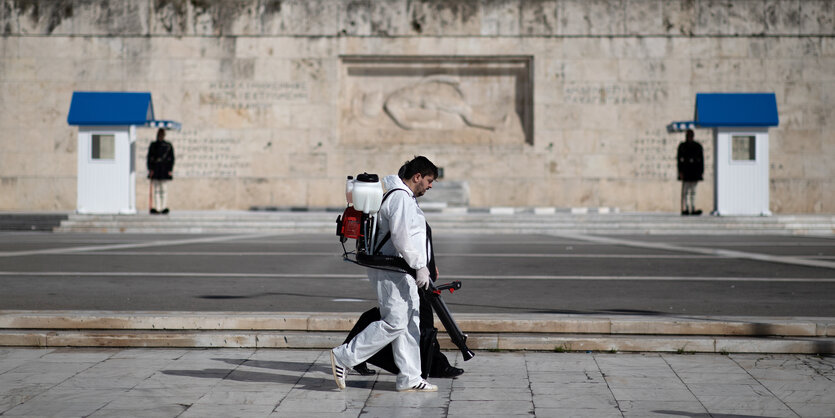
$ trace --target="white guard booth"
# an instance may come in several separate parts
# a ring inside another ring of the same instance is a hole
[[[67,120],[70,125],[79,126],[78,136],[77,197],[77,212],[89,214],[136,214],[136,194],[135,190],[136,174],[136,127],[157,127],[179,130],[180,126],[177,122],[154,120],[151,94],[146,92],[74,92]]]
[[[695,126],[702,128],[712,128],[714,132],[715,168],[714,215],[771,215],[769,207],[769,151],[768,128],[779,124],[775,93],[698,93],[696,99],[696,115]]]

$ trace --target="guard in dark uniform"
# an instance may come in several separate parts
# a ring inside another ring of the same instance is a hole
[[[686,132],[686,137],[685,141],[679,144],[677,152],[677,161],[678,179],[682,181],[681,204],[681,215],[700,215],[703,211],[695,209],[695,190],[698,182],[703,180],[704,165],[703,150],[702,146],[694,140],[694,131],[689,129]]]

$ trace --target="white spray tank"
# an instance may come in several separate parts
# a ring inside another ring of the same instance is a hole
[[[353,176],[347,176],[345,193],[348,206],[353,206],[352,192],[355,181]]]
[[[355,210],[363,213],[362,243],[361,247],[358,239],[358,253],[363,252],[367,254],[374,254],[374,249],[376,230],[376,214],[379,210],[381,206],[383,195],[382,186],[376,174],[363,173],[358,175],[354,181],[351,194]]]
[[[375,215],[379,210],[382,202],[383,194],[382,186],[376,174],[363,173],[358,175],[353,182],[353,187],[351,192],[354,208],[366,214]]]

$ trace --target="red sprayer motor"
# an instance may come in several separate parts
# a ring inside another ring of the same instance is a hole
[[[374,235],[376,224],[376,214],[379,210],[382,201],[383,191],[379,178],[376,174],[362,173],[355,178],[348,176],[346,183],[346,198],[348,206],[341,216],[337,218],[337,234],[343,244],[349,239],[357,240],[356,254],[373,254]]]

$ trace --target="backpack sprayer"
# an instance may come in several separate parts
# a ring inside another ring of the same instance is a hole
[[[383,243],[376,243],[376,231],[377,215],[384,200],[399,188],[390,190],[384,196],[382,186],[376,174],[362,173],[355,178],[348,176],[346,182],[346,198],[348,205],[344,212],[336,219],[337,227],[336,234],[339,238],[343,248],[343,260],[369,268],[405,273],[416,278],[416,271],[401,257],[379,254]],[[466,345],[467,335],[462,332],[452,317],[447,306],[441,297],[441,291],[446,290],[452,292],[461,288],[461,282],[457,281],[437,286],[430,280],[429,290],[426,294],[433,309],[449,334],[452,342],[459,348],[465,361],[476,356]],[[356,239],[356,250],[350,253],[344,246],[348,239]]]
[[[363,173],[357,176],[356,180],[349,176],[346,182],[346,197],[348,206],[341,216],[337,218],[337,234],[343,247],[343,259],[362,266],[406,273],[414,276],[415,272],[402,258],[382,255],[374,248],[381,246],[376,243],[376,215],[380,208],[384,198],[381,184],[376,174]],[[349,239],[356,239],[356,248],[355,252],[349,252],[345,247],[345,242]],[[349,256],[353,255],[353,259]]]

